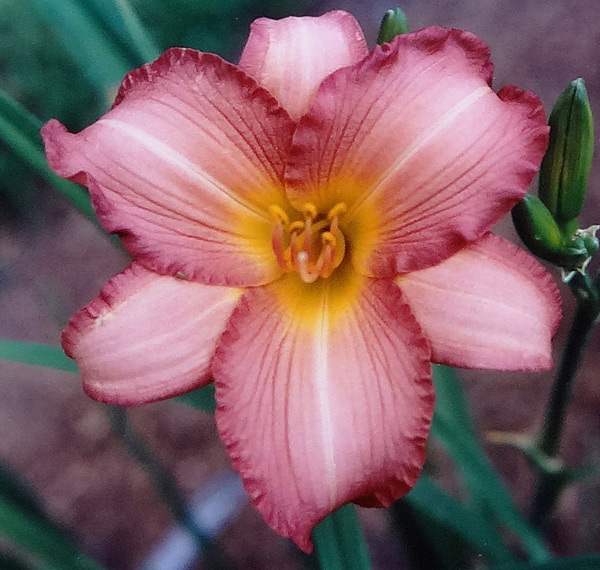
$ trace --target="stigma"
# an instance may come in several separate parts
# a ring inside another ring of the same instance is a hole
[[[319,278],[328,278],[342,262],[345,252],[345,239],[339,227],[339,219],[346,211],[346,203],[340,202],[331,208],[326,215],[320,215],[313,203],[305,203],[301,210],[303,220],[291,221],[286,212],[279,205],[273,205],[268,209],[274,223],[271,238],[273,250],[278,264],[284,272],[297,272],[304,283],[313,283]]]

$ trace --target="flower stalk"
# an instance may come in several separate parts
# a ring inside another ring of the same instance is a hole
[[[550,117],[550,136],[549,145],[541,165],[538,196],[528,195],[512,210],[513,222],[520,237],[534,255],[553,264],[561,269],[564,283],[568,284],[577,301],[577,307],[545,412],[542,430],[537,441],[520,447],[538,472],[538,479],[531,507],[531,520],[538,527],[543,525],[554,506],[562,489],[579,478],[585,470],[569,470],[558,458],[565,417],[571,398],[574,382],[600,311],[600,272],[593,282],[586,269],[600,247],[596,233],[600,227],[596,225],[581,230],[577,218],[583,207],[592,160],[594,142],[593,119],[583,79],[578,79],[571,82],[558,98]]]
[[[234,567],[213,544],[210,539],[199,527],[187,504],[184,494],[178,486],[170,472],[155,455],[130,424],[126,411],[122,408],[115,406],[107,406],[107,413],[112,429],[122,442],[128,452],[142,467],[148,475],[156,492],[163,502],[170,510],[174,519],[186,529],[197,543],[199,551],[204,553],[208,567],[212,570],[232,570]]]
[[[553,385],[551,395],[546,408],[542,430],[538,442],[537,448],[549,462],[558,455],[566,414],[571,398],[574,380],[577,374],[600,312],[600,271],[593,283],[588,274],[576,272],[569,282],[578,304]],[[555,505],[561,491],[570,479],[563,476],[564,467],[560,470],[540,470],[531,508],[531,520],[537,526],[541,526]]]

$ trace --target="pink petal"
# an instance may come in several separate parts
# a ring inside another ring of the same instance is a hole
[[[552,367],[551,340],[561,319],[561,299],[553,279],[534,258],[506,240],[488,233],[437,266],[397,277],[396,281],[404,293],[414,313],[431,343],[434,361],[460,367],[506,370],[542,370]]]
[[[359,25],[351,14],[341,11],[333,11],[319,17],[289,17],[277,21],[264,18],[260,18],[252,24],[250,36],[240,60],[239,66],[273,94],[293,119],[297,120],[307,111],[314,94],[321,81],[335,70],[356,63],[366,56],[368,52],[365,38]]]
[[[233,314],[217,351],[213,370],[217,391],[217,425],[235,467],[240,473],[256,508],[275,531],[294,540],[302,550],[311,551],[310,531],[326,515],[348,501],[387,506],[414,486],[424,460],[425,444],[433,408],[433,389],[430,379],[429,348],[400,292],[391,280],[374,281],[355,275],[332,284],[336,277],[306,286],[291,275],[266,287],[248,289]]]
[[[181,270],[188,278],[212,284],[246,285],[268,282],[280,274],[270,243],[271,219],[267,211],[270,204],[285,204],[281,183],[284,158],[290,143],[293,124],[274,99],[245,74],[216,56],[185,49],[171,49],[153,63],[131,73],[125,78],[113,109],[98,121],[78,134],[70,134],[58,121],[50,121],[42,131],[49,163],[58,174],[88,184],[101,222],[109,231],[122,233],[127,247],[140,262],[157,272],[174,275]]]
[[[109,281],[104,287],[97,298],[74,315],[63,333],[63,349],[79,365],[86,393],[96,400],[117,405],[137,405],[171,397],[204,385],[211,380],[209,369],[216,343],[243,291],[229,287],[209,286],[168,276],[159,276],[134,262],[126,270]]]
[[[324,80],[309,111],[297,129],[286,174],[290,198],[296,206],[311,200],[321,212],[340,200],[350,206],[343,223],[352,235],[353,263],[358,271],[373,276],[386,276],[428,267],[442,260],[482,234],[523,196],[540,162],[547,143],[547,129],[540,101],[533,95],[510,87],[496,95],[488,85],[491,73],[488,46],[470,33],[449,29],[429,28],[396,38],[392,43],[377,48],[364,60],[351,68],[341,69]]]

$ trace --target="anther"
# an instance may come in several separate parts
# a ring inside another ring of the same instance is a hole
[[[347,207],[345,203],[343,202],[339,202],[334,206],[330,209],[327,215],[328,220],[331,221],[335,218],[343,214],[347,211]]]
[[[302,210],[301,210],[305,217],[311,220],[314,220],[317,216],[318,213],[316,208],[314,204],[313,204],[309,202],[303,205]]]
[[[347,211],[347,208],[345,202],[339,202],[329,210],[327,217],[330,223],[330,230],[334,235],[338,230],[338,217]]]
[[[290,234],[296,233],[294,232],[300,233],[304,230],[305,226],[304,222],[300,221],[293,221],[289,226],[289,230]]]
[[[270,206],[269,212],[274,221],[271,237],[273,250],[278,264],[284,272],[297,271],[301,279],[306,283],[313,283],[319,278],[328,278],[340,264],[344,256],[345,248],[345,241],[342,233],[339,229],[339,217],[347,211],[346,204],[341,201],[328,210],[327,216],[320,215],[314,203],[306,202],[301,209],[304,219],[290,222],[290,219],[282,207],[276,204]],[[320,241],[319,247],[316,240]]]
[[[335,236],[332,232],[328,231],[326,231],[321,234],[321,241],[323,246],[330,246],[335,249],[336,244],[336,240]]]
[[[271,205],[269,208],[269,212],[272,217],[276,223],[280,223],[287,227],[289,224],[289,218],[285,211],[280,206],[276,205]]]

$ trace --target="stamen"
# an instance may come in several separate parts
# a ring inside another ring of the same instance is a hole
[[[278,205],[271,205],[269,208],[269,212],[272,217],[276,223],[280,223],[287,227],[289,224],[289,218],[285,211]]]
[[[304,229],[305,225],[304,222],[300,221],[293,221],[289,226],[289,230],[290,234],[297,233],[301,233]]]
[[[294,270],[297,263],[298,247],[298,239],[299,235],[303,232],[305,227],[305,223],[301,221],[296,221],[291,223],[289,227],[290,237],[290,247],[289,249],[290,253],[289,257],[290,265],[290,270]]]
[[[330,231],[326,231],[321,234],[322,249],[313,270],[317,275],[324,276],[324,269],[330,273],[333,271],[334,267],[330,267],[334,259],[336,240],[335,236]]]
[[[321,235],[321,241],[323,246],[329,245],[334,248],[335,248],[336,244],[336,238],[332,231],[324,231]]]
[[[328,278],[343,260],[345,251],[345,242],[343,233],[339,229],[339,218],[347,209],[345,203],[339,202],[330,209],[326,217],[319,214],[314,204],[306,202],[301,209],[304,219],[291,222],[283,208],[276,204],[269,207],[269,212],[274,221],[271,238],[273,249],[277,262],[284,272],[298,271],[300,279],[306,283],[314,283],[319,277]],[[317,245],[315,241],[320,236],[320,250],[317,257]]]
[[[310,203],[305,203],[302,208],[302,213],[304,214],[305,218],[309,218],[313,220],[317,217],[318,213],[316,208],[314,204]]]
[[[328,220],[331,221],[335,218],[338,217],[343,214],[347,211],[347,207],[345,203],[343,202],[339,202],[334,206],[330,209],[327,215]]]
[[[336,253],[335,249],[331,247],[325,247],[323,250],[324,259],[320,274],[322,278],[330,277],[336,267],[335,261],[335,257]]]
[[[329,210],[327,217],[330,222],[330,230],[334,235],[338,230],[338,217],[347,211],[346,203],[342,202],[339,202]]]
[[[287,266],[284,255],[284,244],[283,240],[284,236],[283,229],[283,223],[275,223],[273,229],[271,239],[272,243],[272,247],[279,265],[283,270],[287,269]]]
[[[305,219],[304,239],[303,250],[307,255],[310,255],[312,247],[312,224],[313,220],[317,217],[317,210],[313,203],[305,203],[302,209]]]

